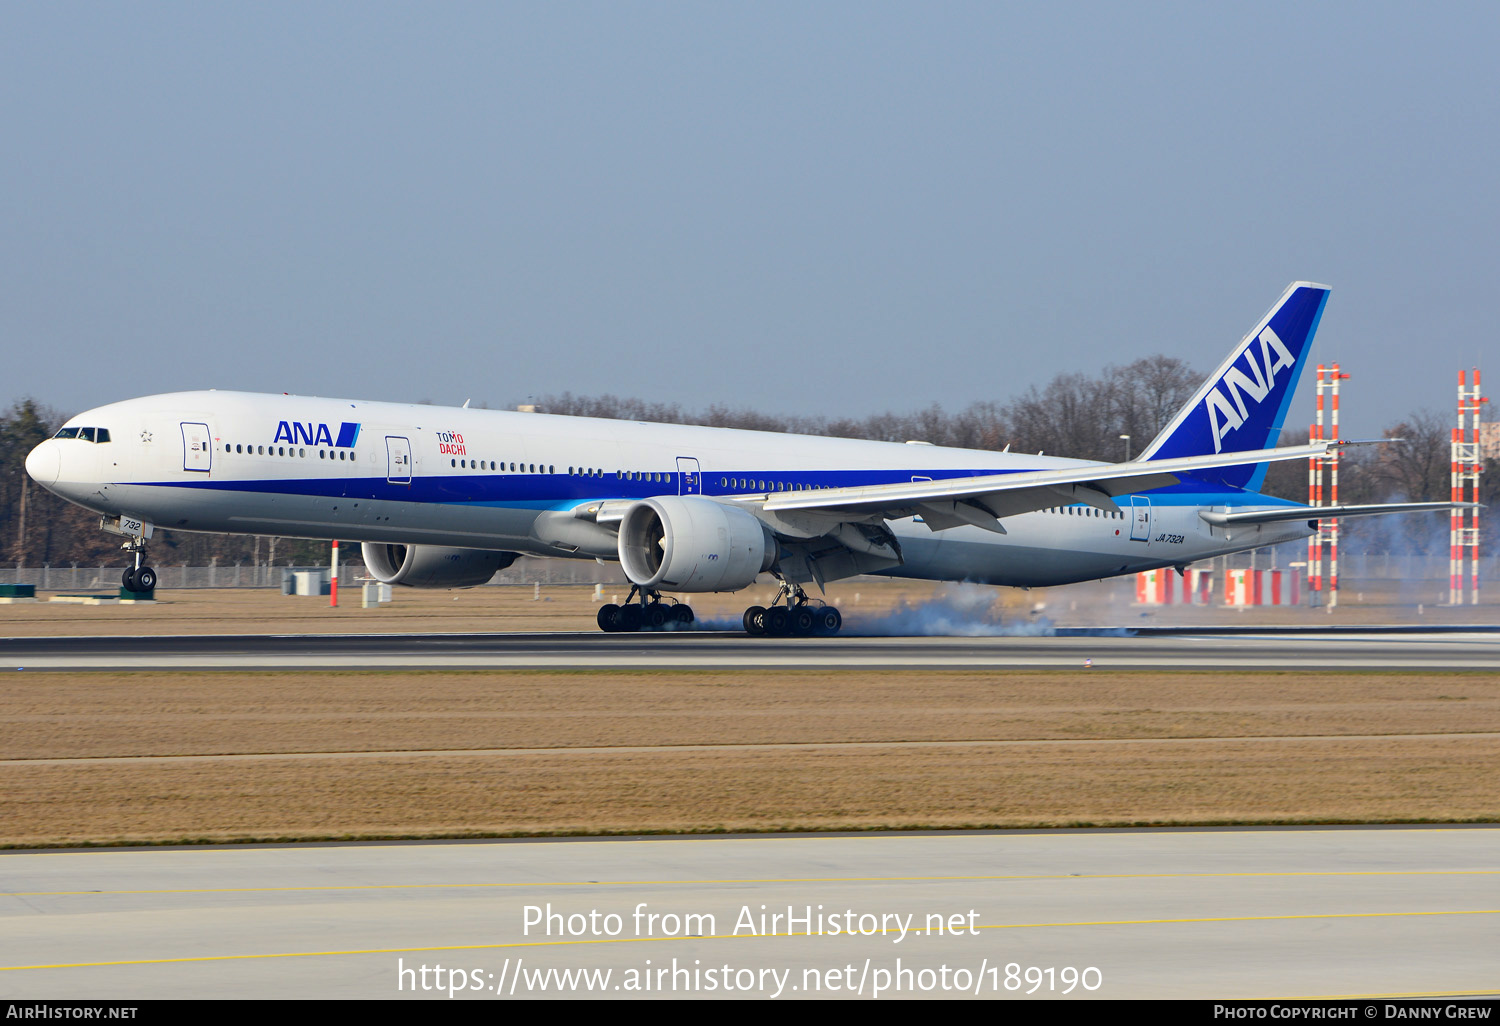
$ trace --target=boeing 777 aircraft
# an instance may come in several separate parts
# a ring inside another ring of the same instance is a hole
[[[159,395],[111,404],[78,415],[28,455],[26,469],[45,488],[103,515],[102,528],[125,537],[135,564],[123,574],[126,588],[146,592],[156,584],[145,553],[156,529],[359,540],[369,572],[390,585],[448,589],[482,584],[522,554],[618,561],[632,586],[625,606],[602,606],[597,621],[606,632],[691,623],[692,609],[662,593],[734,592],[771,573],[781,586],[770,608],[750,606],[742,620],[749,634],[833,634],[841,627],[839,610],[809,597],[803,586],[869,573],[1014,586],[1049,586],[1132,573],[1306,537],[1319,517],[1451,508],[1451,502],[1313,508],[1258,494],[1269,462],[1322,455],[1328,444],[1273,449],[1327,298],[1326,286],[1295,282],[1138,458],[1114,464],[1032,455],[726,429],[213,390]]]

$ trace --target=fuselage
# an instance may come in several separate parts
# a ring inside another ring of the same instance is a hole
[[[167,530],[450,546],[568,558],[613,558],[604,543],[568,529],[572,511],[588,503],[690,493],[749,506],[775,493],[1090,466],[1058,457],[740,430],[282,395],[198,390],[108,404],[76,416],[28,457],[27,469],[40,484],[103,515],[141,518]],[[1289,506],[1252,492],[1227,492],[1184,483],[1117,499],[1119,512],[1071,504],[1005,518],[1005,535],[968,526],[933,532],[916,516],[890,522],[904,556],[891,575],[1019,586],[1055,585],[1172,565],[1308,536],[1307,521],[1225,529],[1205,523],[1199,511]]]

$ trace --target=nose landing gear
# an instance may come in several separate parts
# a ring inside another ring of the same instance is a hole
[[[133,556],[133,565],[122,573],[122,585],[126,590],[140,594],[152,592],[157,584],[157,572],[145,563],[147,542],[153,533],[153,525],[148,521],[132,515],[124,514],[117,516],[102,516],[98,524],[102,531],[127,538],[120,548]]]
[[[157,574],[153,568],[145,564],[146,548],[144,541],[137,539],[133,539],[121,546],[125,550],[134,554],[134,565],[122,573],[122,585],[126,590],[136,593],[151,593],[157,585]]]

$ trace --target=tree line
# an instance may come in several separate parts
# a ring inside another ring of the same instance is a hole
[[[907,413],[885,412],[858,418],[771,415],[751,409],[713,405],[702,411],[687,411],[679,405],[612,396],[550,395],[535,400],[538,412],[902,442],[912,440],[966,448],[1048,454],[1112,462],[1140,452],[1192,395],[1204,376],[1179,359],[1158,355],[1101,370],[1096,374],[1068,371],[1005,402],[984,401],[951,412],[936,403]],[[30,481],[24,470],[25,457],[36,444],[54,434],[67,417],[27,397],[0,415],[0,563],[7,565],[124,565],[117,538],[99,531],[97,515],[61,499]],[[1383,434],[1403,443],[1356,448],[1344,454],[1340,478],[1341,503],[1443,500],[1450,496],[1450,420],[1431,412],[1415,412],[1392,424]],[[154,539],[153,560],[161,565],[314,564],[327,562],[327,542],[165,532]],[[1357,518],[1344,523],[1344,551],[1446,553],[1448,520],[1444,515]],[[1307,498],[1307,463],[1292,461],[1270,465],[1264,492],[1301,502]],[[1481,480],[1482,501],[1492,504],[1500,497],[1500,466],[1491,459]],[[1304,444],[1305,432],[1285,431],[1280,445]],[[1496,549],[1483,538],[1486,553]]]

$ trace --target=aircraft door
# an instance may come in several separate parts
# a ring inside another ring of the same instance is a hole
[[[1138,496],[1131,496],[1132,512],[1131,539],[1149,544],[1151,537],[1152,512],[1149,498]]]
[[[398,436],[386,436],[388,455],[388,483],[410,485],[412,473],[412,458],[409,438]]]
[[[212,445],[208,425],[201,423],[182,422],[181,427],[184,448],[183,465],[184,471],[205,472],[210,472],[212,457]]]
[[[698,459],[679,456],[676,460],[679,478],[679,495],[702,495],[702,485],[701,474]]]

